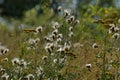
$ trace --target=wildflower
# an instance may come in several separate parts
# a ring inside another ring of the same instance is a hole
[[[61,61],[58,59],[54,59],[53,62],[55,63],[59,63]]]
[[[111,38],[118,39],[120,35],[118,34],[120,33],[115,33],[111,36],[113,37]]]
[[[1,67],[0,69],[0,73],[3,74],[5,74],[6,71],[4,71],[6,70]]]
[[[69,25],[71,22],[71,20],[70,19],[66,19],[66,21]]]
[[[23,66],[26,70],[27,66],[27,62],[23,59],[21,59],[20,62],[20,66]]]
[[[73,37],[73,32],[71,31],[68,35],[69,37]]]
[[[44,37],[45,41],[50,42],[51,42],[53,41],[54,40],[48,37]]]
[[[51,41],[55,40],[55,36],[56,38],[55,34],[53,34],[48,37],[51,38]]]
[[[69,27],[69,31],[72,32],[73,31],[73,27]]]
[[[8,60],[8,58],[5,58],[0,61],[4,62],[2,61],[7,62]]]
[[[61,46],[57,51],[57,52],[61,52],[59,53],[64,52],[64,50]]]
[[[90,67],[93,65],[89,64],[84,65],[88,68],[92,68]]]
[[[31,50],[31,49],[35,50],[37,48],[33,46],[29,46],[28,45],[27,50]]]
[[[40,26],[35,29],[36,33],[41,33],[42,31],[42,26]]]
[[[60,26],[58,22],[54,22],[53,24],[53,28],[56,29],[58,29]]]
[[[6,54],[9,50],[9,49],[3,46],[0,46],[0,55],[2,55]]]
[[[42,59],[43,60],[49,59],[48,58],[47,56],[43,56]]]
[[[20,61],[19,58],[16,58],[12,59],[12,64],[15,65],[15,64],[20,65]]]
[[[108,26],[115,27],[115,24],[108,24],[110,25]]]
[[[65,9],[64,12],[64,17],[66,17],[70,15],[70,10],[69,9]]]
[[[94,48],[98,48],[98,46],[95,42],[92,46]]]
[[[58,43],[59,43],[63,40],[60,38],[59,38],[55,41]]]
[[[79,24],[79,20],[75,20],[75,24]]]
[[[59,13],[60,12],[62,11],[62,7],[60,5],[58,8]]]
[[[72,23],[75,19],[75,17],[74,16],[70,16],[70,20]]]
[[[58,33],[58,29],[56,29],[51,33],[57,35]]]
[[[38,38],[37,38],[33,41],[36,43],[37,43],[41,40]]]
[[[58,34],[57,37],[57,38],[61,38],[62,40],[63,36],[62,34]]]
[[[84,65],[86,66],[86,69],[87,67],[90,72],[91,72],[91,68],[92,66],[93,65],[89,64]]]
[[[34,79],[34,75],[32,74],[29,74],[23,78],[29,80]]]
[[[111,33],[115,32],[115,27],[111,27],[110,29],[109,27],[109,34],[111,34]]]
[[[47,43],[45,47],[45,50],[50,53],[53,51],[54,45],[53,43]]]
[[[35,40],[31,38],[30,38],[28,42],[30,45],[31,45],[35,44]]]
[[[115,26],[117,27],[114,27],[114,31],[117,32],[120,30],[119,27]]]
[[[9,76],[6,72],[5,74],[4,74],[1,76],[2,80],[8,80]]]
[[[70,51],[71,46],[70,45],[66,45],[66,47],[65,45],[63,49],[66,54],[69,50]]]

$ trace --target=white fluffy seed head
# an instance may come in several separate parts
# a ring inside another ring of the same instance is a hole
[[[51,33],[57,35],[58,33],[58,29],[56,29]]]
[[[73,27],[69,27],[69,31],[73,32],[71,31],[73,31]]]
[[[91,68],[93,66],[91,64],[87,64],[85,65],[87,68]]]
[[[4,74],[1,76],[2,80],[8,80],[9,76],[6,72],[5,74]]]
[[[59,63],[61,61],[58,59],[54,59],[53,62],[55,63]]]
[[[19,58],[16,58],[12,59],[12,65],[20,65],[20,61]]]
[[[94,49],[97,48],[98,48],[97,42],[96,44],[95,42],[92,46]]]
[[[62,7],[60,5],[58,8],[59,13],[60,12],[62,11]]]
[[[40,26],[35,29],[36,33],[41,33],[42,31],[42,26]]]
[[[118,34],[120,33],[115,33],[111,36],[113,37],[111,38],[118,39],[120,35]]]
[[[57,29],[61,26],[60,25],[58,22],[54,22],[53,24],[53,28],[56,29]]]
[[[44,56],[43,55],[42,60],[44,60],[48,59],[48,56]]]
[[[79,24],[80,23],[79,20],[75,20],[75,24]]]
[[[65,17],[69,16],[71,11],[69,9],[65,9],[64,12],[64,17]]]
[[[115,24],[108,24],[110,25],[108,26],[115,27]]]
[[[74,16],[70,16],[70,19],[72,23],[75,19],[75,17]]]
[[[72,36],[73,38],[73,34],[74,35],[72,31],[67,35],[71,38]]]
[[[0,55],[3,55],[7,53],[8,51],[9,53],[9,49],[4,46],[0,46]]]

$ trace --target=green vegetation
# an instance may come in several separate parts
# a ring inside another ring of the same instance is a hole
[[[93,5],[91,4],[84,6],[85,5],[79,6],[80,10],[76,11],[78,12],[77,16],[72,10],[61,8],[60,5],[57,9],[58,11],[56,15],[50,7],[50,2],[47,4],[44,3],[41,8],[44,11],[40,15],[35,7],[30,9],[23,12],[22,18],[10,17],[6,17],[6,18],[10,24],[6,24],[0,23],[0,80],[56,80],[119,80],[120,78],[120,50],[120,29],[119,31],[120,23],[120,10],[114,7],[114,5],[110,2],[111,7],[101,7],[103,3]]]

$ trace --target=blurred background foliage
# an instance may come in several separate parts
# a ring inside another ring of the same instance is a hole
[[[91,19],[114,18],[114,19],[119,18],[119,8],[120,0],[0,0],[0,24],[4,26],[6,26],[11,29],[12,29],[17,26],[22,24],[25,27],[32,27],[46,24],[46,22],[53,22],[50,20],[57,20],[58,18],[57,19],[58,14],[57,9],[58,6],[62,6],[64,9],[68,8],[72,10],[73,13],[71,13],[77,17],[75,18],[79,18],[82,22],[87,21],[84,23],[90,26],[92,20]]]

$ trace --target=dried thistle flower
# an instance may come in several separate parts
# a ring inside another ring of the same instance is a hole
[[[62,11],[62,7],[60,5],[58,8],[59,13],[60,12]]]
[[[111,38],[118,39],[120,35],[118,34],[120,33],[115,33],[111,36],[113,37]]]
[[[56,29],[57,29],[61,26],[60,25],[58,22],[54,22],[53,24],[53,28]]]
[[[69,31],[72,32],[73,31],[73,27],[69,27]]]
[[[60,53],[64,52],[64,50],[62,46],[61,47],[60,46],[58,50],[57,48],[57,52],[61,52]]]
[[[80,23],[79,20],[75,20],[75,24],[79,24]]]
[[[94,48],[98,48],[98,46],[95,42],[92,46]]]
[[[8,80],[9,79],[9,75],[6,73],[1,76],[2,80]]]
[[[66,19],[66,21],[69,25],[72,21],[70,19]]]
[[[43,55],[42,60],[44,60],[48,59],[48,56],[44,56]]]
[[[70,38],[73,37],[73,32],[71,31],[68,35]]]
[[[41,40],[38,38],[37,38],[33,41],[36,43],[37,43]]]
[[[58,33],[57,38],[61,38],[62,39],[63,38],[63,34],[59,34]]]
[[[115,24],[108,24],[110,25],[108,26],[115,27]]]
[[[41,33],[42,31],[42,26],[40,26],[35,29],[36,33]]]
[[[5,54],[10,50],[4,46],[0,46],[0,55],[3,55]]]
[[[84,65],[88,68],[92,68],[90,67],[93,65],[89,64]]]
[[[64,17],[66,17],[70,15],[70,10],[69,9],[65,9],[64,12]]]
[[[74,16],[70,16],[70,19],[72,23],[75,19],[75,17]]]
[[[29,80],[33,79],[34,80],[34,75],[33,74],[29,74],[23,78],[26,80],[26,79]]]
[[[58,29],[56,29],[51,33],[57,35],[58,33]]]
[[[58,59],[54,59],[53,62],[55,63],[59,63],[61,61]]]
[[[63,40],[61,38],[57,38],[56,42],[59,43]]]
[[[20,61],[19,58],[16,58],[12,59],[12,65],[20,65]]]
[[[87,64],[85,65],[87,69],[91,72],[91,69],[92,65],[91,64]]]

